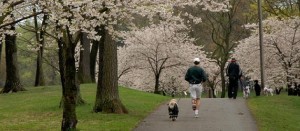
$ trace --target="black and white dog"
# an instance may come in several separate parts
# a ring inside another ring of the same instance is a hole
[[[274,90],[266,85],[264,88],[264,90],[263,90],[265,95],[267,96],[271,95],[272,97],[273,95]]]
[[[169,118],[173,120],[171,121],[175,121],[176,120],[178,116],[179,110],[178,106],[177,101],[176,99],[171,99],[169,103],[168,104]]]
[[[243,90],[243,96],[246,100],[249,96],[250,94],[250,87],[249,86],[245,86]]]

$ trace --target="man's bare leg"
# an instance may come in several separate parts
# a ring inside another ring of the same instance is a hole
[[[196,109],[194,110],[195,112],[195,116],[197,119],[199,110],[200,104],[200,98],[197,98],[196,101]]]
[[[197,99],[192,99],[192,109],[195,110],[197,109]]]

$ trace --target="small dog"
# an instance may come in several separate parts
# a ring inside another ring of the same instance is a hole
[[[273,89],[266,86],[264,88],[264,94],[268,96],[269,95],[273,96],[274,89],[273,91]]]
[[[279,95],[280,93],[283,88],[282,87],[280,88],[276,87],[275,90],[276,95]]]
[[[247,86],[245,87],[244,87],[243,92],[243,96],[246,100],[249,96],[250,94],[250,88],[251,87]]]
[[[176,99],[171,99],[168,105],[169,116],[170,120],[171,118],[173,122],[174,121],[176,120],[178,116],[179,110],[178,106],[177,101]]]

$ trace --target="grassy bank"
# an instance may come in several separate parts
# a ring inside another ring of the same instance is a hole
[[[283,94],[271,96],[258,96],[260,97],[253,96],[252,95],[250,99],[248,99],[248,103],[249,107],[255,118],[260,131],[299,131],[300,129],[300,97],[296,96],[289,96],[288,97],[286,93],[283,93]]]
[[[61,95],[61,87],[57,86],[53,86],[49,87],[37,87],[27,88],[28,91],[18,93],[2,94],[0,96],[0,124],[1,122],[0,130],[7,131],[12,130],[49,131],[51,130],[56,131],[60,130],[62,115],[62,109],[58,108]],[[147,93],[126,88],[120,88],[120,96],[123,103],[129,111],[129,114],[122,115],[98,113],[92,113],[92,109],[94,104],[95,98],[96,84],[86,84],[81,86],[81,94],[83,98],[88,104],[77,107],[77,111],[78,123],[77,128],[78,130],[95,131],[131,131],[138,123],[140,121],[164,101],[168,100],[170,98],[158,95]]]

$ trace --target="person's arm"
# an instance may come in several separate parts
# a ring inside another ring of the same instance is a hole
[[[225,70],[226,70],[226,76],[229,76],[229,71],[228,73],[229,65],[231,64],[228,64]]]
[[[240,77],[244,74],[243,73],[239,65],[238,64],[239,70],[239,78],[242,78]]]
[[[185,76],[185,80],[189,82],[190,78],[189,71],[188,69]]]

